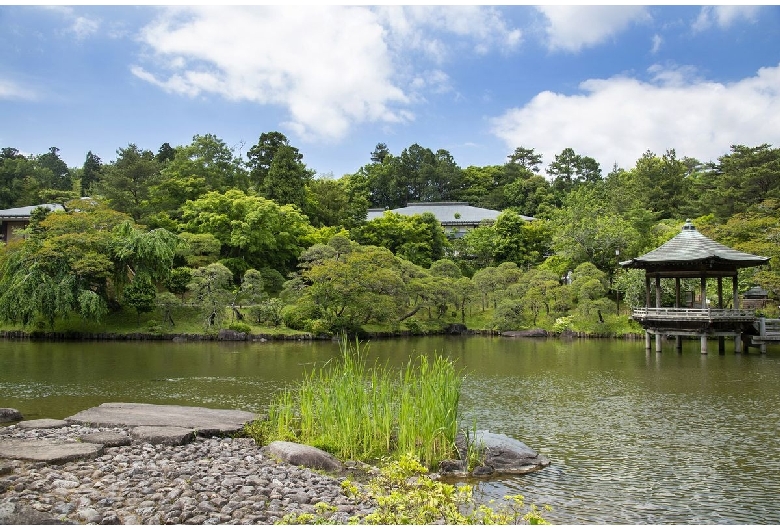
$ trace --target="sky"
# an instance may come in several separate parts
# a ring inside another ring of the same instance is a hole
[[[281,131],[303,155],[303,162],[321,176],[340,177],[370,163],[370,154],[381,141],[396,155],[412,144],[449,151],[460,167],[503,164],[516,147],[532,148],[543,156],[545,168],[565,147],[598,160],[605,174],[615,165],[629,170],[646,151],[661,155],[669,149],[704,162],[717,160],[735,144],[780,146],[780,6],[529,6],[310,5],[306,6],[46,6],[0,5],[0,147],[13,147],[26,154],[41,154],[56,146],[70,167],[81,167],[89,150],[107,163],[116,159],[116,151],[131,144],[156,152],[163,143],[187,146],[195,135],[214,134],[242,157],[264,132]]]

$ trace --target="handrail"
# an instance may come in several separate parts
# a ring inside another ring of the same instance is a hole
[[[686,308],[639,308],[633,310],[633,317],[641,319],[653,318],[664,319],[687,320],[754,320],[756,317],[754,310],[746,309]]]

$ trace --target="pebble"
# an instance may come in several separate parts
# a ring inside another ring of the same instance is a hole
[[[293,513],[315,513],[314,505],[323,502],[338,507],[333,524],[346,524],[351,516],[365,516],[373,511],[373,507],[344,496],[340,485],[341,479],[266,458],[251,438],[197,438],[191,443],[179,446],[153,445],[145,443],[105,448],[104,453],[95,459],[56,464],[17,460],[0,461],[3,473],[0,485],[0,512],[11,510],[40,512],[43,520],[54,518],[62,522],[80,524],[275,524],[285,515]],[[70,425],[62,428],[25,429],[14,426],[0,428],[0,437],[56,440],[75,442],[91,435],[131,436],[125,429]]]

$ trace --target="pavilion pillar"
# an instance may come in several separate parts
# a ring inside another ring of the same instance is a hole
[[[705,275],[702,275],[701,280],[701,306],[702,310],[707,308],[706,294],[707,280]]]
[[[651,349],[651,334],[649,331],[645,331],[645,349],[649,352]]]
[[[682,338],[680,335],[676,335],[675,338],[675,347],[677,352],[680,353],[682,352]]]
[[[656,302],[656,306],[654,306],[658,308],[662,307],[661,304],[661,297],[662,293],[661,286],[661,280],[660,276],[657,275],[655,279]]]
[[[681,304],[681,281],[679,277],[678,277],[676,278],[675,279],[675,308],[679,308]]]
[[[651,304],[650,277],[647,274],[645,278],[646,296],[646,307],[648,308],[652,307]]]
[[[738,289],[738,277],[736,273],[732,278],[732,305],[733,309],[740,309],[740,305]],[[742,340],[741,334],[738,332],[735,336],[734,341],[734,345],[735,353],[742,353],[743,349]]]
[[[707,335],[702,333],[701,337],[701,354],[705,355],[709,354],[708,353]]]
[[[660,333],[656,333],[655,338],[655,349],[656,353],[661,353],[662,351],[662,334]]]

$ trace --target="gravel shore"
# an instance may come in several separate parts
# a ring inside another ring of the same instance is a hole
[[[316,503],[324,502],[337,507],[337,522],[346,523],[350,516],[369,514],[373,508],[343,496],[340,485],[341,479],[275,461],[263,455],[253,440],[245,438],[197,438],[191,443],[179,447],[135,442],[128,446],[105,448],[102,455],[94,459],[57,464],[46,464],[22,460],[0,460],[0,523],[153,524],[273,524],[289,513],[314,513]],[[92,433],[109,432],[126,435],[128,431],[121,428],[99,428],[71,425],[57,429],[20,429],[13,426],[0,428],[0,438],[48,439],[75,442]]]

